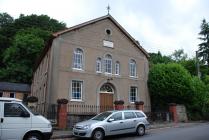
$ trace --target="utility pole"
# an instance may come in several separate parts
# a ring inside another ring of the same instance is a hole
[[[196,62],[197,74],[198,78],[201,78],[201,74],[200,69],[199,60],[198,56],[199,57],[198,51],[196,51]]]

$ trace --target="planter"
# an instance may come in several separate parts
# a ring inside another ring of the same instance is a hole
[[[37,102],[28,102],[28,107],[31,108],[36,108],[37,106]]]
[[[135,109],[138,110],[142,110],[143,112],[144,108],[144,102],[142,101],[135,101]]]
[[[59,104],[67,104],[68,102],[68,100],[63,98],[62,99],[58,99],[57,102]]]
[[[122,100],[115,100],[114,103],[116,105],[123,105],[124,103],[124,101]]]
[[[38,102],[38,98],[34,96],[29,96],[28,98],[27,96],[27,102],[30,103],[28,102],[33,103]]]
[[[124,105],[120,104],[116,105],[115,106],[115,110],[123,110],[124,109]]]
[[[122,100],[118,100],[114,101],[115,106],[115,110],[123,110],[124,108],[124,101]]]

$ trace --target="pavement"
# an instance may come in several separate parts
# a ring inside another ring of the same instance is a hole
[[[204,123],[208,123],[209,122],[199,121],[197,122],[189,122],[185,123],[181,122],[180,123],[166,122],[155,122],[150,124],[149,130],[160,129],[169,128],[176,127],[174,128],[188,127],[196,125],[199,125]],[[72,133],[72,129],[61,130],[55,129],[53,132],[53,134],[51,138],[52,139],[56,139],[71,138],[73,137]]]

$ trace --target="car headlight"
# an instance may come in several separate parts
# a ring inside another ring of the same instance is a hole
[[[48,128],[51,128],[52,126],[50,122],[48,125]]]
[[[90,125],[86,125],[81,128],[83,129],[89,129],[90,127]]]

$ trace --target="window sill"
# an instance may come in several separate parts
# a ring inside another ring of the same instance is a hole
[[[107,76],[112,76],[114,74],[110,73],[105,73],[107,72],[103,73]]]
[[[97,74],[102,74],[102,72],[100,71],[96,71]]]
[[[138,76],[128,76],[133,79],[138,79]]]
[[[74,71],[84,72],[84,70],[83,69],[73,68],[71,69]]]
[[[76,102],[84,102],[80,99],[72,99],[69,101]]]

